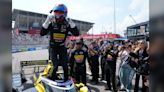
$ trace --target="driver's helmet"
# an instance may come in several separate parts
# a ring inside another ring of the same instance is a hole
[[[50,12],[51,13],[52,12],[59,11],[64,12],[64,13],[63,17],[67,17],[67,11],[68,13],[67,8],[64,4],[59,4],[55,6]]]

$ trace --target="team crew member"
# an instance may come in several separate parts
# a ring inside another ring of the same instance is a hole
[[[116,66],[116,59],[117,57],[114,51],[113,50],[113,45],[109,45],[107,48],[105,55],[106,63],[106,67],[105,65],[106,69],[106,78],[107,82],[108,90],[111,90],[111,84],[109,83],[112,83],[113,91],[116,92],[117,92],[116,89],[116,85],[115,81],[116,77],[115,78]]]
[[[105,62],[106,64],[105,59],[105,48],[107,44],[106,42],[104,43],[100,43],[102,44],[100,48],[100,51],[99,52],[101,56],[100,60],[101,66],[101,80],[104,80],[105,78]]]
[[[88,50],[89,52],[90,59],[89,57],[90,61],[89,60],[91,68],[92,76],[93,76],[91,81],[94,82],[96,83],[94,84],[98,84],[99,70],[99,52],[98,54],[99,48],[96,42],[95,41],[91,43],[91,45]]]
[[[70,63],[71,69],[71,76],[75,78],[76,82],[78,83],[83,82],[81,83],[86,84],[86,59],[88,59],[88,52],[82,49],[83,45],[84,44],[80,41],[77,41],[76,43],[76,47],[74,51],[72,52],[70,60],[71,64]]]
[[[57,71],[59,65],[61,65],[63,67],[64,73],[64,81],[67,81],[68,79],[68,70],[67,61],[68,59],[67,54],[67,50],[64,44],[65,44],[65,41],[69,31],[70,32],[74,35],[77,36],[79,35],[79,32],[77,28],[71,19],[67,18],[67,7],[63,4],[59,4],[52,9],[50,13],[52,12],[55,14],[47,16],[47,18],[43,24],[42,27],[40,35],[43,36],[48,34],[48,32],[50,36],[50,40],[49,44],[50,46],[49,50],[50,58],[51,59],[54,66],[54,69],[52,74],[50,78],[50,79],[55,80],[56,75],[56,71]]]
[[[82,49],[86,51],[88,50],[88,47],[84,42],[83,38],[80,38],[80,40],[83,44],[83,45]]]

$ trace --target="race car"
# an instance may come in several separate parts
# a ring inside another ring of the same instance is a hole
[[[34,78],[33,82],[34,82],[35,89],[39,92],[90,92],[90,91],[87,86],[86,86],[82,83],[76,84],[75,85],[72,79],[71,81],[71,79],[65,82],[63,80],[63,73],[59,72],[57,72],[57,77],[58,79],[54,81],[51,80],[47,78],[52,72],[53,70],[53,66],[51,61],[50,60],[47,66],[44,70],[43,73],[37,74],[35,74],[33,78]]]

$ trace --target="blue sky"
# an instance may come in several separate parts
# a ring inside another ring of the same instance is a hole
[[[79,20],[82,20],[95,23],[93,28],[94,34],[99,34],[106,31],[109,32],[114,32],[113,29],[113,0],[13,0],[13,9],[18,9],[36,12],[40,13],[49,14],[50,9],[51,9],[57,4],[61,3],[65,4],[68,8],[68,17]],[[133,20],[128,16],[131,14],[136,21],[138,23],[146,21],[148,21],[149,17],[149,0],[115,0],[116,4],[116,33],[123,35],[124,31],[128,25],[129,26],[135,24]],[[92,30],[90,30],[89,33],[92,33]]]

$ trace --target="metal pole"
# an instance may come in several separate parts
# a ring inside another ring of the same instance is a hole
[[[116,15],[115,12],[116,14],[115,9],[116,11],[115,6],[115,0],[114,1],[114,33],[116,33]]]

